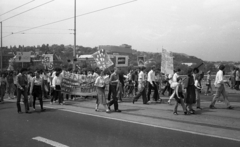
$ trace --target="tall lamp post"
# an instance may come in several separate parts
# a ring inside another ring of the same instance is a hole
[[[1,66],[0,64],[1,68],[1,72],[3,69],[2,70],[3,66],[2,68],[3,64],[3,62],[2,64],[3,60],[3,54],[2,41],[2,22],[0,22],[1,24]]]
[[[76,0],[74,2],[74,42],[73,55],[73,71],[75,71],[75,65],[76,51]]]

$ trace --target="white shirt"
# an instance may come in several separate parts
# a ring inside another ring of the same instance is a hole
[[[154,80],[155,82],[155,73],[152,69],[150,72],[149,70],[148,77],[147,81],[151,83],[152,85]]]
[[[97,76],[97,78],[94,85],[98,87],[104,87],[105,83],[105,81],[104,77],[99,76],[98,78]]]
[[[61,85],[61,79],[62,79],[59,75],[58,77],[56,76],[55,75],[52,81],[52,86],[55,87],[57,85]]]
[[[145,80],[144,76],[144,72],[142,71],[141,70],[138,77],[138,81],[141,82]]]
[[[179,77],[178,73],[174,73],[172,80],[173,82],[177,82],[177,78],[179,78]]]
[[[221,85],[224,81],[223,71],[221,70],[219,70],[216,75],[214,84],[216,87]]]

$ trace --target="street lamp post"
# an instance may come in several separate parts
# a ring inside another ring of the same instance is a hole
[[[74,42],[73,55],[73,72],[75,69],[75,65],[76,51],[76,0],[74,2]]]
[[[3,62],[2,64],[3,60],[3,55],[2,54],[3,54],[2,41],[2,22],[0,22],[1,23],[1,66],[0,64],[1,68],[1,72],[3,69],[2,70],[3,66],[2,68],[3,64]]]

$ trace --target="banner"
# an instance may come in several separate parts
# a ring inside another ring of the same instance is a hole
[[[116,67],[127,67],[128,65],[128,56],[123,56],[117,55],[116,58]]]
[[[174,71],[173,64],[173,58],[172,53],[166,50],[167,49],[162,49],[162,57],[161,68],[161,72],[167,74],[173,74],[173,69]]]
[[[53,70],[53,54],[43,54],[42,57],[43,57],[42,62],[45,68],[45,69],[52,70]]]
[[[71,73],[64,71],[61,73],[62,75],[61,91],[64,93],[65,93],[73,95],[90,96],[95,96],[97,95],[96,90],[94,86],[95,79],[98,78],[91,75],[85,76],[87,75],[83,75]]]
[[[15,62],[30,62],[31,54],[31,52],[17,52],[15,60]]]
[[[140,56],[137,58],[138,66],[144,66],[145,58],[143,56]]]
[[[97,66],[102,70],[104,70],[109,67],[113,65],[113,63],[109,56],[107,54],[105,50],[104,49],[100,49],[100,50],[96,52],[91,56],[93,56],[95,61],[96,61]]]

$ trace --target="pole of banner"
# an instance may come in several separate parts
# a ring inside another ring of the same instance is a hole
[[[1,24],[1,66],[0,64],[1,68],[1,72],[3,69],[2,70],[3,66],[2,68],[3,64],[3,62],[2,64],[3,60],[3,54],[2,41],[2,22],[0,22]]]
[[[73,71],[75,71],[75,65],[76,51],[76,0],[74,2],[74,42],[73,55]]]

